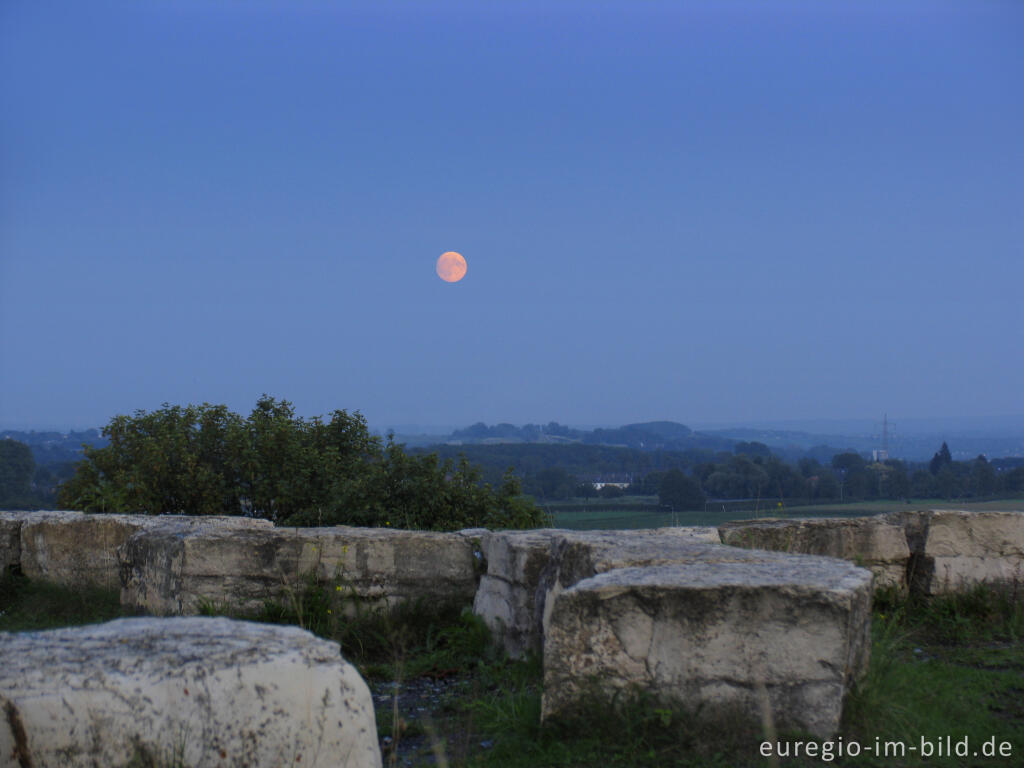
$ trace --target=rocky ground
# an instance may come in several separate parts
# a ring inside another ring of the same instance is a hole
[[[474,728],[472,711],[465,705],[479,694],[474,680],[464,676],[444,675],[399,681],[376,681],[371,684],[384,765],[408,767],[460,765],[473,755],[491,748],[494,742]]]

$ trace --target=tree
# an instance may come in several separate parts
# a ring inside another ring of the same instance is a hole
[[[662,482],[666,473],[663,471],[653,471],[644,475],[640,482],[640,494],[650,496],[659,494]]]
[[[996,485],[996,480],[995,471],[984,455],[979,455],[972,464],[970,485],[972,494],[979,496],[986,496],[990,495],[995,491]]]
[[[833,456],[831,462],[832,468],[836,470],[844,470],[848,472],[863,470],[866,466],[866,461],[858,453],[852,452],[844,452]]]
[[[910,495],[910,479],[907,470],[906,464],[902,461],[890,459],[884,462],[887,471],[884,478],[884,489],[886,498],[899,499],[904,499]]]
[[[1024,491],[1024,465],[1013,469],[1002,474],[1000,478],[1000,485],[1003,491],[1012,492],[1010,493]]]
[[[548,499],[565,499],[571,496],[576,483],[575,479],[562,467],[555,466],[545,468],[537,474],[536,479],[543,498]]]
[[[0,440],[0,503],[5,507],[35,507],[33,496],[32,482],[36,467],[30,447],[24,443],[8,438]]]
[[[824,468],[818,478],[818,483],[815,489],[815,497],[820,498],[832,499],[839,497],[839,485],[833,473]]]
[[[771,455],[770,448],[765,444],[755,441],[745,442],[741,441],[736,444],[734,448],[734,453],[738,455],[742,455],[767,457]]]
[[[706,499],[697,482],[684,474],[681,470],[673,469],[665,473],[659,491],[659,503],[675,510],[684,510],[703,509]]]
[[[440,460],[436,454],[409,455],[389,437],[386,445],[370,433],[363,416],[338,409],[328,421],[298,418],[289,402],[263,396],[246,420],[222,406],[168,406],[151,413],[138,411],[132,416],[116,416],[104,430],[110,445],[88,449],[74,476],[60,488],[59,503],[66,508],[95,512],[146,512],[152,514],[233,514],[264,518],[290,525],[348,524],[450,530],[478,526],[535,527],[544,523],[544,514],[521,492],[518,477],[507,473],[496,490],[481,481],[481,472],[464,458]]]
[[[937,475],[941,472],[943,468],[951,467],[953,462],[950,451],[946,442],[944,440],[939,451],[935,453],[929,464],[929,469],[932,475]]]
[[[951,465],[947,465],[942,468],[935,477],[936,485],[936,489],[942,498],[949,500],[962,495],[962,491],[961,484]]]
[[[938,491],[935,480],[935,476],[928,471],[920,469],[911,474],[910,479],[910,488],[909,495],[918,498],[933,498],[938,495]]]
[[[809,478],[821,475],[823,470],[820,462],[813,458],[809,457],[803,457],[798,462],[798,467],[801,475],[805,478]]]

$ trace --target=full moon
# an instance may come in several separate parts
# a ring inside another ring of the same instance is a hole
[[[467,274],[467,263],[464,257],[458,253],[453,251],[449,251],[442,254],[438,259],[436,265],[436,272],[441,279],[447,282],[453,283],[462,279]]]

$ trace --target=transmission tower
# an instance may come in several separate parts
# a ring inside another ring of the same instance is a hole
[[[871,452],[874,462],[884,462],[889,459],[888,426],[887,413],[883,415],[882,436],[882,444],[881,449],[877,449]]]

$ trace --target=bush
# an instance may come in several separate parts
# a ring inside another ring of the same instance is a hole
[[[264,395],[246,420],[221,405],[165,406],[158,411],[116,416],[102,432],[111,442],[103,448],[88,448],[73,477],[60,488],[59,506],[91,512],[133,512],[198,515],[223,514],[259,517],[290,525],[331,525],[342,524],[444,530],[478,526],[497,528],[530,528],[544,524],[543,512],[521,494],[518,479],[509,472],[497,490],[480,482],[481,472],[464,460],[440,462],[436,454],[411,456],[389,438],[386,443],[370,433],[362,415],[337,409],[328,420],[296,418],[291,404]]]

